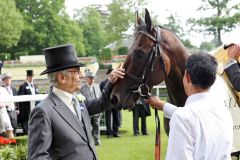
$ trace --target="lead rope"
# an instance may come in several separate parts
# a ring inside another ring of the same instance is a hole
[[[155,146],[155,160],[161,160],[161,142],[160,127],[161,129],[160,124],[160,119],[158,113],[158,111],[155,107],[155,115],[156,129]],[[165,66],[161,53],[160,47],[160,43],[161,37],[159,36],[160,32],[160,28],[158,27],[157,27],[156,44],[156,56],[159,49],[159,53],[162,66],[165,76],[166,79],[167,73],[166,75],[166,70]]]

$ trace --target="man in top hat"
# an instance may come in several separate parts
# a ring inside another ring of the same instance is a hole
[[[23,134],[27,134],[28,132],[28,126],[29,116],[31,109],[31,107],[35,106],[35,102],[34,104],[30,104],[33,103],[28,101],[26,102],[19,102],[19,113],[17,117],[18,119],[18,123],[20,123],[23,130]],[[20,86],[18,91],[18,95],[33,95],[38,94],[38,90],[37,86],[33,83],[33,79],[34,73],[33,75],[33,70],[27,70],[26,73],[26,81],[21,85]]]
[[[90,99],[88,100],[99,98],[101,96],[101,92],[100,88],[98,84],[94,83],[95,77],[94,73],[89,70],[85,72],[86,82],[87,83],[82,86],[81,87],[80,92],[87,98],[85,99]],[[90,117],[92,128],[92,134],[94,139],[95,145],[101,145],[100,138],[100,119],[101,113],[96,114],[91,116]]]
[[[2,84],[3,82],[2,88],[3,86],[6,90],[8,95],[11,96],[15,96],[17,95],[17,91],[16,89],[12,84],[12,75],[9,73],[3,73],[2,76]],[[6,107],[6,109],[10,119],[12,127],[13,127],[13,132],[16,137],[17,121],[17,112],[19,112],[15,109],[17,109],[17,104],[13,102],[9,103]]]
[[[89,116],[99,113],[106,109],[106,104],[111,104],[110,97],[112,86],[117,80],[119,78],[123,78],[124,74],[124,69],[119,68],[112,71],[112,72],[109,76],[109,81],[103,91],[101,96],[97,99],[87,99],[84,101],[76,92],[80,90],[80,86],[82,74],[79,68],[84,65],[78,62],[73,45],[63,45],[65,46],[60,46],[44,49],[46,64],[47,69],[40,74],[48,74],[48,78],[51,84],[52,88],[48,96],[37,105],[32,111],[30,115],[30,118],[28,134],[28,146],[29,160],[52,159],[79,160],[97,160],[97,157],[94,142],[92,139],[91,129],[91,125]]]

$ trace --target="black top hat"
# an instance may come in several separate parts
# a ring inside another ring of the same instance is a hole
[[[27,75],[28,76],[33,76],[33,70],[28,70],[26,71]]]
[[[43,50],[45,57],[46,65],[47,69],[40,74],[41,75],[48,73],[64,70],[69,68],[78,67],[84,66],[84,64],[78,62],[78,60],[75,54],[74,46],[72,45],[61,45],[63,46],[59,46],[43,49]]]

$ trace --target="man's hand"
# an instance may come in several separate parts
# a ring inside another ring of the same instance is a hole
[[[233,59],[237,60],[240,55],[240,45],[239,44],[235,44],[231,46],[228,48],[228,56],[229,60],[232,59]]]
[[[124,71],[126,70],[122,68],[121,65],[121,63],[117,68],[112,70],[108,77],[109,81],[113,84],[115,84],[118,79],[119,78],[123,79],[125,74]]]
[[[150,104],[153,109],[155,109],[155,108],[159,110],[163,110],[163,105],[164,107],[165,102],[161,101],[159,97],[155,96],[151,96],[153,97],[149,97],[146,101],[146,103]]]

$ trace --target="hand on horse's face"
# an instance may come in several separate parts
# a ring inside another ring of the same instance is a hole
[[[237,60],[240,55],[240,44],[235,44],[231,46],[228,48],[228,57],[229,59],[233,59]]]
[[[110,73],[108,77],[109,81],[113,84],[115,84],[118,79],[119,78],[123,79],[125,74],[125,72],[124,74],[125,69],[118,67],[120,68],[114,69],[113,69],[111,73]]]
[[[156,96],[151,96],[153,97],[149,97],[146,101],[146,103],[150,104],[150,106],[154,109],[163,110],[163,108],[164,104],[166,103],[161,100],[160,99],[160,98]]]

